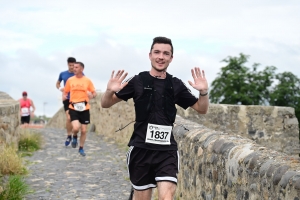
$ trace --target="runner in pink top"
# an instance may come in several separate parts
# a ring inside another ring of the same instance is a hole
[[[30,120],[30,116],[33,115],[34,111],[35,111],[35,107],[32,100],[28,98],[27,97],[27,92],[24,91],[22,94],[23,98],[19,99],[20,105],[20,112],[21,120],[21,124],[29,124]],[[30,110],[30,107],[32,107],[32,110]]]

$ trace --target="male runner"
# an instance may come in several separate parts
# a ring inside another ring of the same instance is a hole
[[[61,72],[59,76],[58,80],[56,84],[56,88],[63,92],[63,88],[60,87],[61,80],[62,81],[63,81],[65,86],[67,81],[70,77],[74,76],[73,70],[74,64],[76,61],[76,59],[72,57],[67,58],[68,70]],[[66,99],[64,100],[63,101],[64,108],[66,115],[66,124],[67,134],[67,138],[65,142],[65,146],[68,146],[72,140],[71,135],[72,126],[70,121],[69,110],[69,101],[70,95],[68,94]]]
[[[140,73],[129,80],[123,82],[127,74],[122,70],[118,70],[115,76],[113,71],[105,92],[101,100],[101,104],[103,108],[108,108],[122,100],[126,100],[133,98],[135,105],[136,121],[134,126],[134,130],[128,145],[130,147],[127,153],[127,162],[130,180],[134,189],[133,200],[151,200],[152,188],[158,187],[158,199],[173,199],[175,194],[177,179],[177,175],[179,168],[179,159],[177,145],[172,132],[174,122],[176,115],[176,104],[185,109],[191,107],[199,113],[203,114],[207,113],[209,103],[208,96],[208,85],[204,71],[196,67],[191,71],[194,82],[189,81],[189,84],[194,88],[199,91],[199,98],[195,97],[181,80],[169,74],[166,71],[173,58],[173,47],[170,39],[163,37],[155,37],[153,41],[149,55],[152,67],[149,71]]]
[[[20,107],[21,124],[23,124],[27,126],[30,122],[30,117],[32,114],[32,117],[35,110],[35,107],[33,101],[31,99],[27,98],[27,93],[25,90],[22,94],[23,98],[19,99]],[[29,109],[32,107],[32,110]]]
[[[73,69],[75,76],[69,78],[65,86],[63,94],[64,99],[68,99],[67,98],[68,93],[70,93],[70,98],[69,111],[72,127],[73,138],[71,146],[76,149],[77,143],[77,136],[79,129],[81,130],[80,143],[79,152],[82,156],[86,155],[83,149],[84,144],[86,139],[87,126],[90,122],[90,114],[89,110],[90,108],[89,99],[97,97],[94,86],[90,79],[83,75],[84,65],[82,62],[75,62]]]

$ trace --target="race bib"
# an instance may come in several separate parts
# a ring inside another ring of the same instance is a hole
[[[29,108],[24,108],[26,107],[22,108],[21,107],[21,112],[22,116],[27,116],[31,113],[29,113]]]
[[[75,110],[78,111],[84,111],[86,108],[85,102],[81,102],[73,104]]]
[[[152,124],[151,124],[149,123],[147,128],[146,141],[144,142],[149,143],[163,145],[168,145],[172,144],[170,142],[172,127],[173,126],[169,126]]]

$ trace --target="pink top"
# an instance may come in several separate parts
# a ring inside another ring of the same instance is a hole
[[[21,111],[21,115],[24,116],[29,116],[30,114],[31,100],[27,98],[25,101],[22,97],[19,101],[20,103]]]

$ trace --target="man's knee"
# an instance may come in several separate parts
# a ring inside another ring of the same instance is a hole
[[[177,185],[175,183],[166,181],[161,181],[163,182],[158,182],[157,186],[158,188],[158,193],[159,199],[173,199],[175,195]]]

